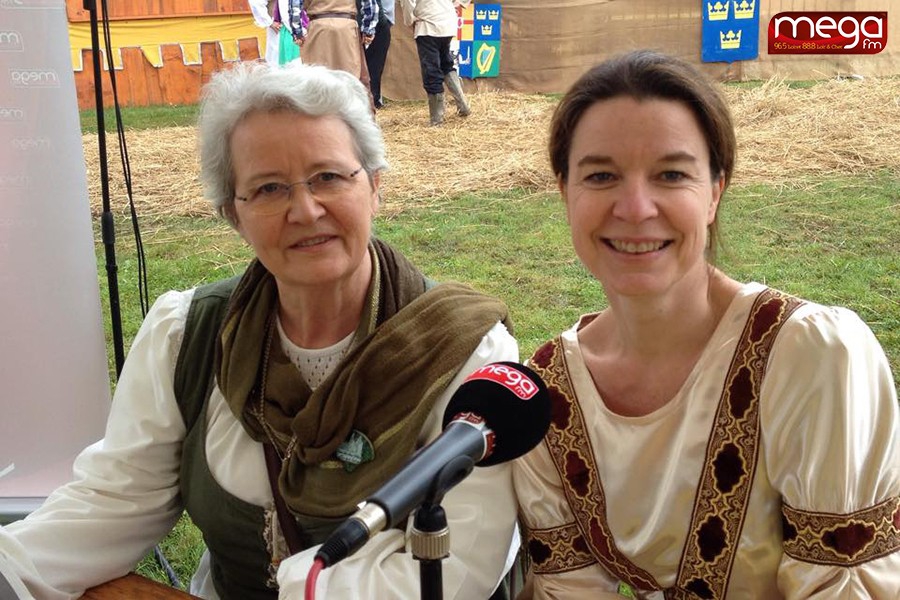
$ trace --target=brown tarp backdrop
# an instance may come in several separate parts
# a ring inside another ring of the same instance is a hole
[[[466,81],[467,90],[488,89],[551,93],[562,92],[590,66],[611,55],[632,49],[649,48],[672,53],[700,65],[702,11],[706,5],[706,0],[500,0],[502,11],[499,77]],[[728,63],[703,63],[703,69],[720,80],[759,80],[776,76],[788,79],[823,79],[843,75],[884,76],[900,74],[900,0],[756,0],[760,10],[759,56],[757,60]],[[888,15],[888,39],[885,50],[876,55],[767,55],[767,28],[772,15],[788,11],[886,11]],[[383,84],[383,94],[392,99],[424,99],[411,27],[405,27],[399,7]]]
[[[650,48],[672,53],[700,65],[702,11],[706,8],[706,0],[500,0],[502,11],[499,77],[464,81],[467,90],[506,90],[530,93],[556,93],[564,91],[586,68],[611,55],[635,48]],[[900,0],[756,0],[760,9],[759,56],[756,60],[727,63],[702,63],[702,68],[719,80],[760,80],[775,76],[787,79],[824,79],[839,76],[890,76],[900,74]],[[772,16],[780,12],[798,11],[879,11],[888,13],[888,38],[885,50],[875,55],[767,55],[767,27]],[[178,45],[162,47],[165,64],[155,68],[135,49],[122,49],[128,63],[116,74],[120,90],[126,91],[120,102],[127,105],[195,102],[200,88],[213,71],[227,64],[211,42],[202,46],[202,64],[186,64]],[[164,19],[177,16],[195,18],[243,14],[252,22],[245,0],[110,0],[112,23],[153,17]],[[391,100],[425,99],[411,26],[405,26],[399,2],[383,84],[383,94]],[[89,68],[75,74],[81,109],[93,106],[92,75]],[[258,42],[253,38],[240,41],[240,60],[256,60]],[[81,0],[67,0],[70,24],[85,19]],[[167,93],[137,92],[157,86]],[[85,65],[90,65],[90,50],[83,51]]]

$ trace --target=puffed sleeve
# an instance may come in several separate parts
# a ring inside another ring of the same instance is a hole
[[[192,292],[168,292],[155,302],[134,340],[117,385],[103,439],[85,449],[75,460],[73,481],[55,490],[41,507],[24,519],[6,526],[7,568],[15,572],[30,592],[43,600],[76,599],[86,588],[125,575],[170,530],[182,512],[179,497],[179,470],[181,446],[186,430],[173,395],[174,368]]]
[[[510,565],[514,549],[518,547],[518,533],[516,527],[516,508],[509,463],[488,467],[479,467],[446,495],[441,503],[446,512],[451,542],[450,557],[441,561],[444,597],[448,599],[469,600],[489,597]],[[411,519],[406,532],[391,530],[376,534],[354,555],[323,571],[318,580],[315,596],[332,600],[375,598],[382,600],[419,598],[419,563],[413,559],[408,547]],[[423,430],[423,439],[430,441],[440,434],[442,412],[453,393],[467,375],[487,363],[507,360],[518,361],[518,350],[515,340],[499,322],[486,335],[436,405]],[[306,578],[317,550],[317,546],[283,560],[279,569],[280,598],[303,598]]]
[[[762,391],[762,419],[765,460],[771,481],[783,498],[784,554],[778,572],[778,584],[786,598],[867,598],[889,600],[900,598],[900,420],[895,387],[886,356],[870,329],[850,310],[809,305],[800,309],[783,328],[774,347]]]

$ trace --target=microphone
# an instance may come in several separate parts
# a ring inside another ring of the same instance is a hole
[[[473,465],[490,466],[512,460],[527,453],[543,439],[550,425],[551,404],[545,383],[531,369],[515,362],[496,362],[481,367],[467,377],[451,398],[443,416],[443,432],[432,442],[418,451],[402,469],[363,503],[358,511],[339,526],[326,540],[315,556],[328,567],[353,554],[378,532],[395,526],[426,500],[432,502],[471,473]]]

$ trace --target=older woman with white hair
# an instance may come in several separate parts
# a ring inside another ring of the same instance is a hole
[[[294,63],[279,69],[264,64],[242,65],[216,75],[205,89],[200,121],[201,175],[207,196],[256,254],[242,276],[183,292],[171,291],[157,299],[135,339],[117,387],[104,439],[84,450],[75,463],[75,480],[56,491],[38,511],[5,529],[4,560],[36,598],[78,598],[86,588],[126,574],[187,510],[208,546],[191,583],[191,592],[203,598],[300,598],[319,543],[422,446],[440,434],[443,409],[464,377],[486,363],[519,358],[503,303],[459,284],[434,284],[398,252],[372,235],[382,171],[387,167],[382,136],[373,119],[364,87],[348,73]],[[502,465],[478,469],[443,500],[452,534],[450,557],[443,562],[443,588],[447,598],[486,598],[494,591],[507,565],[516,519],[509,467]],[[326,598],[413,598],[419,595],[419,564],[406,551],[407,533],[399,528],[377,533],[356,555],[322,572],[317,590]]]

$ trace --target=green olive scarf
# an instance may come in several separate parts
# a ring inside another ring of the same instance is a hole
[[[403,466],[415,449],[417,438],[433,405],[490,328],[499,320],[509,325],[507,308],[501,301],[458,284],[443,284],[426,291],[425,278],[412,264],[386,244],[376,239],[370,245],[374,273],[360,324],[347,355],[324,382],[313,392],[283,352],[273,331],[278,298],[274,277],[257,261],[253,261],[232,295],[216,347],[217,383],[231,409],[252,438],[262,443],[272,443],[284,460],[278,486],[288,506],[298,515],[329,518],[350,515],[361,501]],[[335,456],[336,449],[355,431],[371,441],[375,457],[349,472]]]

